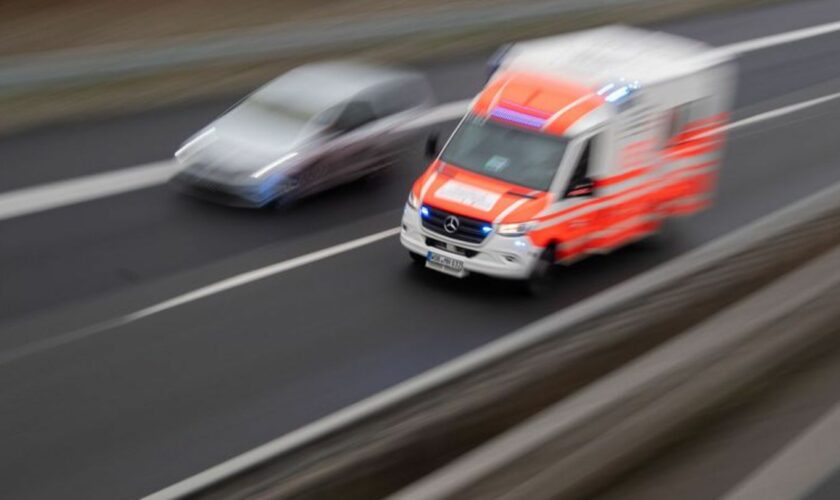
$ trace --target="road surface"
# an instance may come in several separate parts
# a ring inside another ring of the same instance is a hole
[[[562,272],[553,291],[538,301],[521,297],[499,282],[479,278],[460,281],[411,268],[395,236],[126,324],[102,323],[227,277],[323,249],[397,226],[411,180],[423,169],[422,134],[395,172],[343,188],[281,212],[236,211],[180,198],[165,187],[150,188],[0,222],[0,427],[0,483],[8,498],[131,498],[150,493],[499,337],[542,316],[587,297],[800,198],[840,178],[840,141],[836,140],[840,102],[833,102],[736,130],[731,136],[716,207],[703,215],[673,223],[666,234],[605,257],[592,258]],[[228,99],[87,123],[57,126],[0,139],[3,170],[0,192],[165,159],[180,141],[231,103]],[[741,60],[736,119],[840,90],[840,35],[834,34],[754,52]],[[690,20],[661,27],[720,45],[840,19],[840,3],[816,0]],[[469,97],[482,83],[484,55],[423,64],[444,101]]]

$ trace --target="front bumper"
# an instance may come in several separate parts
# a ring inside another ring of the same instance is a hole
[[[403,214],[401,227],[400,240],[403,246],[410,251],[425,256],[430,251],[463,261],[465,271],[472,273],[476,273],[504,279],[524,279],[530,276],[531,272],[543,249],[534,246],[527,236],[513,237],[500,236],[494,233],[489,234],[482,243],[477,245],[449,238],[441,234],[423,228],[418,211],[406,205]]]
[[[182,193],[211,202],[229,206],[247,208],[260,208],[277,198],[276,190],[250,186],[243,186],[209,179],[182,172],[177,174],[170,180],[170,184]]]

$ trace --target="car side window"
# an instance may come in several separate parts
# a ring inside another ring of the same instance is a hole
[[[424,80],[418,79],[404,79],[378,90],[374,95],[375,110],[380,116],[385,117],[406,111],[424,104],[431,102],[431,92]]]
[[[596,138],[591,138],[586,141],[577,163],[570,179],[565,194],[566,198],[572,197],[589,196],[594,194],[594,182],[590,175],[590,167],[594,145]]]
[[[313,120],[313,123],[319,126],[330,127],[334,125],[340,115],[342,111],[342,106],[334,106],[327,109],[318,114]]]
[[[371,107],[368,103],[359,101],[352,101],[347,104],[333,124],[332,128],[341,133],[349,132],[374,121],[376,117]]]

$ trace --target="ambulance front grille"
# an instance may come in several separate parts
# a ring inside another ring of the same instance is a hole
[[[442,210],[427,205],[423,205],[428,211],[428,216],[422,217],[422,223],[424,228],[450,238],[476,244],[483,242],[487,235],[484,228],[491,227],[491,223]],[[457,221],[457,229],[452,232],[446,230],[445,227],[446,222],[449,217],[454,217]]]

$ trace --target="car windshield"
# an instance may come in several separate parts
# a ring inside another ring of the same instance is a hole
[[[272,115],[278,120],[302,125],[311,121],[321,110],[311,109],[301,106],[296,106],[290,102],[281,102],[265,99],[258,96],[254,96],[246,100],[246,105],[253,108],[258,108]]]
[[[334,113],[329,110],[318,109],[314,107],[301,106],[292,101],[282,101],[266,99],[255,93],[226,114],[222,121],[226,126],[226,130],[241,130],[252,138],[278,145],[291,146],[292,144],[307,140],[321,133],[328,124],[327,122]]]
[[[568,142],[562,138],[525,130],[475,116],[470,116],[464,121],[442,153],[441,159],[458,167],[500,180],[542,191],[548,190],[560,164]]]

